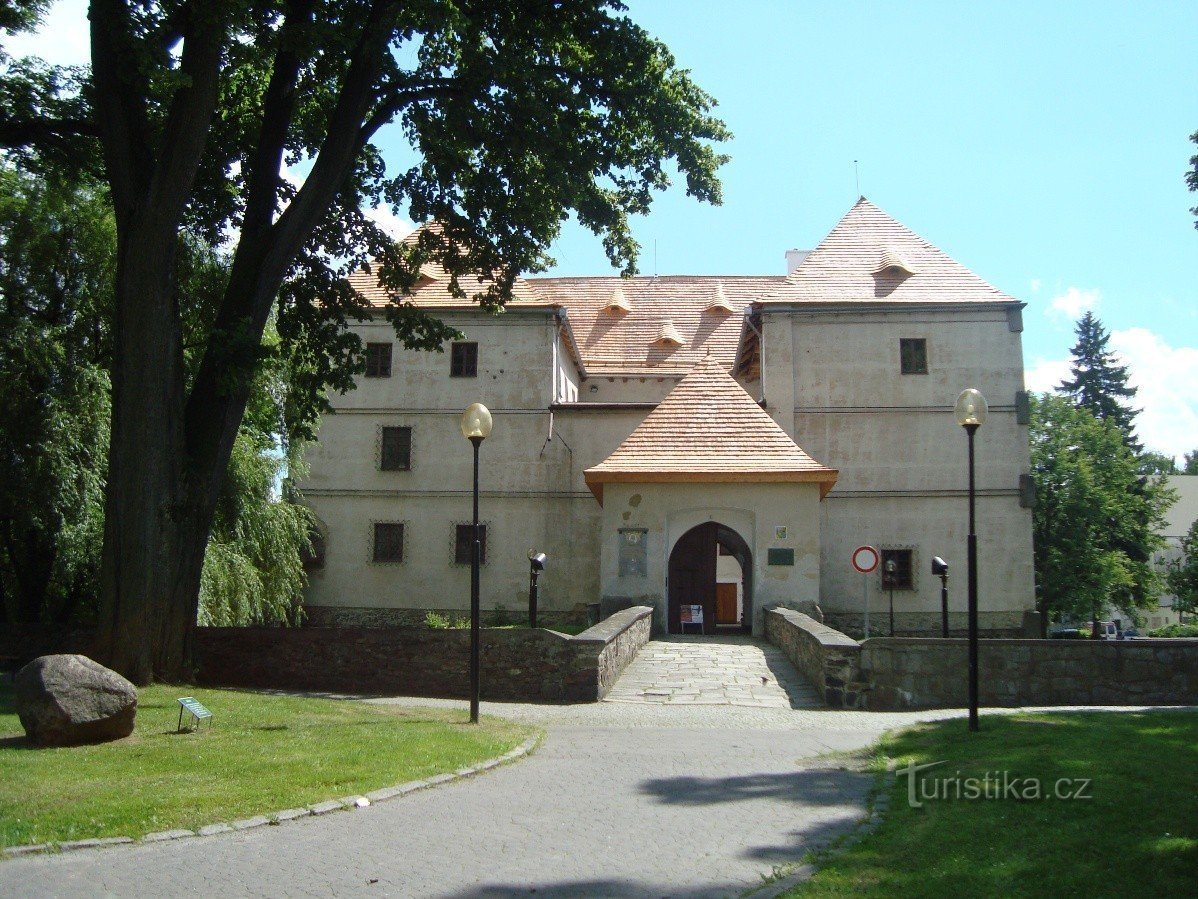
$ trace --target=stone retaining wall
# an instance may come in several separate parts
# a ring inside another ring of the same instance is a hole
[[[855,640],[803,613],[788,608],[776,607],[765,611],[765,629],[767,639],[782,650],[799,671],[807,677],[828,706],[835,708],[864,708],[869,685],[862,682],[859,676],[860,645]]]
[[[979,705],[999,707],[1070,705],[1198,705],[1198,640],[1085,641],[1022,639],[984,639],[979,642]],[[964,707],[967,703],[968,644],[964,638],[872,638],[861,643],[803,614],[785,609],[770,609],[766,615],[766,634],[816,686],[829,707],[880,710]]]
[[[979,641],[979,703],[983,706],[1014,707],[1020,706],[1198,704],[1198,640],[1137,640],[1125,641],[990,639]],[[861,643],[860,667],[862,679],[870,682],[869,709],[964,707],[967,703],[968,641],[964,639],[880,638]]]
[[[469,631],[419,628],[199,628],[196,632],[197,681],[204,685],[465,698],[469,692]],[[645,607],[626,610],[574,637],[543,629],[483,629],[480,651],[482,699],[497,701],[579,702],[600,700],[638,649],[647,641],[651,610]]]

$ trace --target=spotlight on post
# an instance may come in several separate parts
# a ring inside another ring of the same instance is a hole
[[[548,555],[542,552],[529,551],[530,571],[529,608],[529,622],[530,628],[537,628],[538,580],[540,572],[544,570]]]
[[[479,527],[479,451],[481,443],[492,433],[492,417],[487,408],[480,403],[474,403],[461,415],[460,426],[462,433],[473,445],[473,513],[471,579],[471,645],[470,668],[470,723],[477,723],[479,719],[480,673],[480,607],[479,590],[481,547]]]
[[[949,568],[948,564],[941,557],[933,557],[931,564],[932,574],[941,578],[942,585],[941,590],[942,634],[945,639],[949,636],[948,611],[948,597],[947,584]]]
[[[969,668],[969,730],[978,731],[978,656],[977,539],[975,527],[975,490],[974,437],[976,432],[985,422],[988,412],[987,401],[978,390],[971,388],[963,391],[958,398],[955,408],[955,419],[967,432],[968,454],[968,505],[969,527],[967,542],[968,616]]]

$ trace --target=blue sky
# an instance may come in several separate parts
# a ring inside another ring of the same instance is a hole
[[[861,193],[999,288],[1027,302],[1024,348],[1028,387],[1046,390],[1063,376],[1075,318],[1090,307],[1113,333],[1112,345],[1130,366],[1139,395],[1141,437],[1148,446],[1174,454],[1198,447],[1198,303],[1194,286],[1198,236],[1189,208],[1198,204],[1182,180],[1195,147],[1187,137],[1198,128],[1198,2],[1162,2],[739,2],[641,0],[630,4],[629,15],[671,48],[680,64],[719,102],[718,110],[736,137],[725,149],[733,159],[723,170],[724,205],[712,208],[688,199],[679,186],[660,196],[652,214],[636,223],[644,273],[782,273],[785,249],[813,247],[857,198],[853,160],[858,160]],[[47,38],[11,48],[72,61],[86,58],[85,2],[65,0],[51,14]],[[557,274],[609,273],[598,239],[569,227],[554,247]]]

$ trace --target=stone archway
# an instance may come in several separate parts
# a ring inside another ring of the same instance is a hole
[[[678,539],[669,556],[668,587],[667,632],[676,634],[700,632],[695,616],[684,611],[684,607],[701,609],[701,632],[706,634],[726,633],[744,629],[752,623],[752,554],[747,542],[733,529],[718,522],[710,521],[691,528]],[[726,609],[717,607],[717,562],[721,551],[735,559],[741,572],[735,617],[730,621]]]

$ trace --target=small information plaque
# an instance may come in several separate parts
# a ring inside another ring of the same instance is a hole
[[[791,548],[769,548],[767,554],[767,564],[771,566],[794,566],[795,562],[795,551]]]
[[[183,716],[185,711],[190,713],[196,724],[197,729],[202,719],[213,719],[213,713],[193,697],[182,697],[177,700],[180,706],[178,730],[182,731]]]

